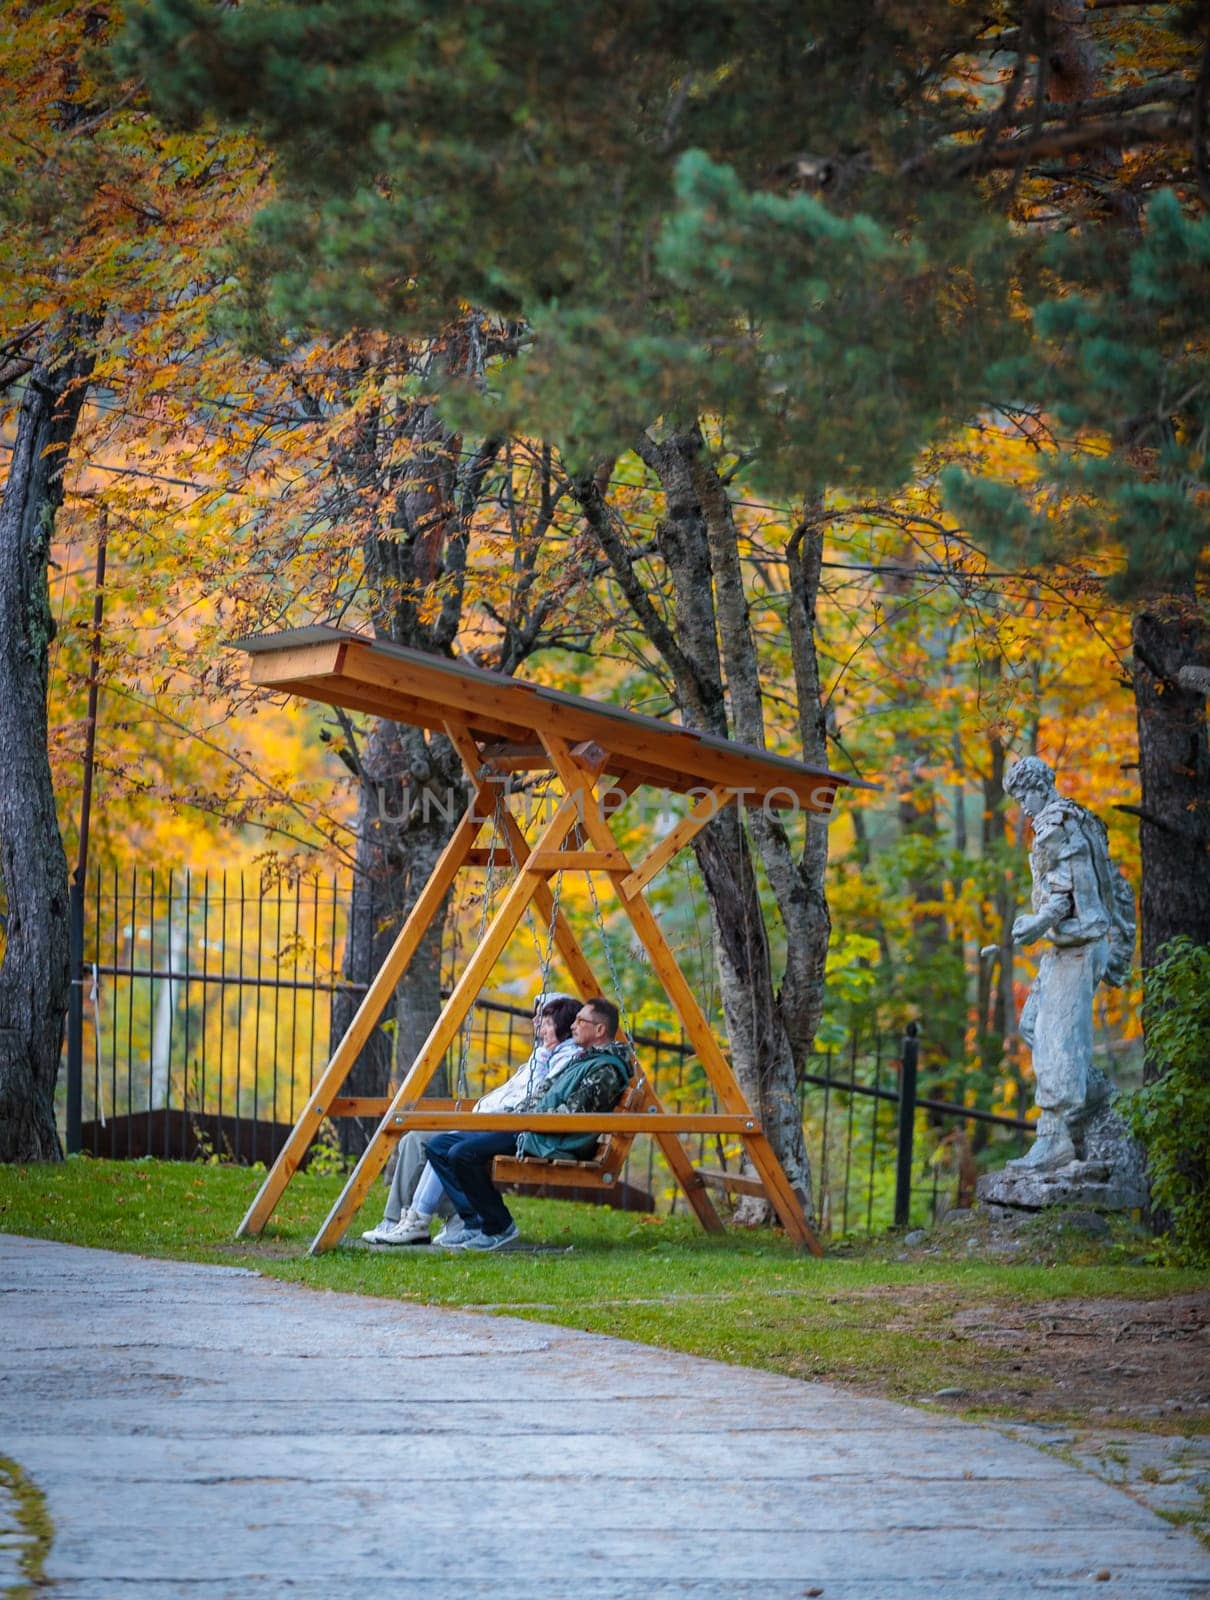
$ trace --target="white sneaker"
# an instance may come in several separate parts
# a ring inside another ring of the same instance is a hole
[[[455,1214],[444,1226],[432,1242],[435,1248],[450,1248],[462,1237],[466,1230],[466,1224],[460,1216]]]
[[[398,1246],[425,1244],[430,1243],[430,1225],[431,1219],[409,1209],[396,1223],[392,1224],[385,1220],[375,1228],[362,1235],[370,1243]]]
[[[393,1229],[394,1224],[384,1220],[361,1234],[362,1239],[367,1242],[373,1244],[385,1243],[387,1234]]]
[[[516,1223],[512,1222],[499,1234],[489,1235],[480,1230],[468,1229],[449,1248],[470,1253],[492,1251],[509,1246],[520,1237]]]

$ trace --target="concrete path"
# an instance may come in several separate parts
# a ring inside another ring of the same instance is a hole
[[[424,1600],[792,1600],[1008,1600],[1035,1595],[1126,1600],[1210,1598],[1207,1554],[1195,1540],[1095,1478],[994,1431],[839,1391],[542,1325],[298,1289],[237,1269],[159,1262],[0,1235],[0,1452],[15,1458],[45,1493],[57,1533],[47,1568],[55,1600],[332,1600],[345,1596]]]

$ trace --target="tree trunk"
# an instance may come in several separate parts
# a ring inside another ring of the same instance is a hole
[[[1181,667],[1206,663],[1207,638],[1195,602],[1137,614],[1133,623],[1133,679],[1137,717],[1141,799],[1139,808],[1142,873],[1140,920],[1144,976],[1153,968],[1164,945],[1180,933],[1210,947],[1210,752],[1205,691],[1183,686],[1179,677]],[[1163,1074],[1165,1064],[1146,1054],[1144,1079],[1150,1083]]]
[[[0,510],[0,870],[8,909],[0,980],[0,1162],[58,1160],[62,1154],[55,1123],[54,1092],[70,986],[67,863],[58,823],[47,749],[48,649],[55,630],[46,577],[55,517],[63,498],[63,472],[94,362],[95,322],[79,318],[68,326],[60,346],[41,361],[27,381]]]
[[[675,621],[670,629],[641,586],[591,477],[579,480],[575,492],[643,631],[664,659],[674,682],[677,702],[688,726],[763,747],[763,719],[755,644],[750,630],[731,506],[696,423],[673,431],[660,445],[642,435],[635,447],[662,484],[667,505],[656,536],[673,587]],[[808,1216],[812,1211],[810,1173],[797,1097],[795,1046],[804,1033],[803,987],[798,981],[798,964],[804,954],[809,963],[819,940],[804,945],[790,922],[791,978],[777,990],[747,827],[740,812],[730,809],[698,834],[693,846],[708,899],[723,1008],[733,1068]],[[754,813],[749,820],[783,907],[809,910],[811,901],[780,825]],[[737,1220],[753,1224],[771,1219],[772,1211],[766,1202],[746,1200],[737,1208]],[[818,1020],[817,994],[807,1009]]]
[[[421,731],[378,718],[373,723],[360,761],[355,872],[342,975],[356,988],[336,995],[332,1010],[334,1039],[341,1036],[428,878],[466,800],[460,767],[448,741],[435,738],[427,745]],[[446,913],[443,905],[421,943],[395,993],[393,1008],[372,1032],[349,1075],[347,1094],[382,1097],[392,1080],[408,1069],[441,1011],[441,948]],[[340,1145],[345,1154],[360,1155],[379,1119],[344,1119],[340,1125]],[[428,1091],[437,1096],[446,1093],[445,1077],[439,1071]]]
[[[340,515],[360,523],[368,607],[377,637],[436,654],[451,654],[462,615],[467,545],[471,520],[498,443],[490,440],[464,458],[461,437],[446,427],[433,407],[418,403],[401,416],[368,407],[337,461],[342,475]],[[332,1038],[340,1038],[420,893],[465,804],[466,788],[461,764],[446,738],[385,719],[374,719],[360,753],[348,723],[345,761],[358,779],[357,844],[343,974],[357,988],[337,996],[332,1007]],[[380,1097],[407,1070],[441,1011],[441,951],[448,901],[437,914],[395,992],[393,1006],[368,1039],[348,1079],[348,1093]],[[345,1154],[360,1154],[378,1120],[343,1121],[339,1137]],[[402,487],[390,497],[387,515],[379,499],[385,485],[398,480],[401,444],[409,457]],[[467,342],[455,333],[442,359],[456,361]],[[431,1093],[442,1094],[446,1086],[440,1071],[431,1083]],[[442,584],[438,604],[431,604],[436,583]]]

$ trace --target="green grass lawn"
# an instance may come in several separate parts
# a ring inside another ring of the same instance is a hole
[[[0,1230],[161,1257],[239,1265],[313,1287],[533,1318],[804,1378],[842,1382],[896,1399],[926,1400],[944,1388],[964,1390],[967,1413],[1062,1419],[1070,1415],[1070,1397],[1053,1396],[1015,1352],[955,1333],[954,1313],[962,1308],[1118,1297],[1154,1299],[1203,1287],[1205,1275],[1146,1263],[1147,1240],[1127,1227],[1098,1240],[1043,1223],[1020,1260],[981,1260],[977,1236],[934,1255],[904,1252],[899,1240],[836,1252],[821,1262],[797,1252],[777,1234],[740,1232],[709,1238],[685,1217],[660,1218],[547,1200],[512,1201],[525,1241],[546,1248],[476,1257],[419,1250],[371,1250],[352,1243],[319,1258],[307,1258],[305,1248],[339,1192],[340,1178],[301,1175],[291,1184],[261,1241],[235,1240],[234,1232],[261,1179],[247,1169],[142,1161],[115,1163],[78,1158],[59,1165],[0,1168]],[[376,1191],[348,1240],[380,1215],[382,1193]]]

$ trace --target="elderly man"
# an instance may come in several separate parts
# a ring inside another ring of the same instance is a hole
[[[598,1134],[521,1133],[520,1137],[506,1131],[470,1133],[460,1131],[440,1134],[429,1140],[428,1159],[464,1225],[462,1233],[445,1247],[475,1252],[495,1250],[518,1239],[518,1228],[491,1179],[493,1157],[505,1154],[579,1158],[591,1152],[598,1142]],[[603,997],[584,1002],[572,1024],[572,1036],[579,1048],[569,1063],[548,1080],[540,1094],[525,1109],[540,1113],[556,1112],[585,1113],[612,1109],[626,1088],[633,1070],[627,1049],[617,1041],[619,1009]]]

